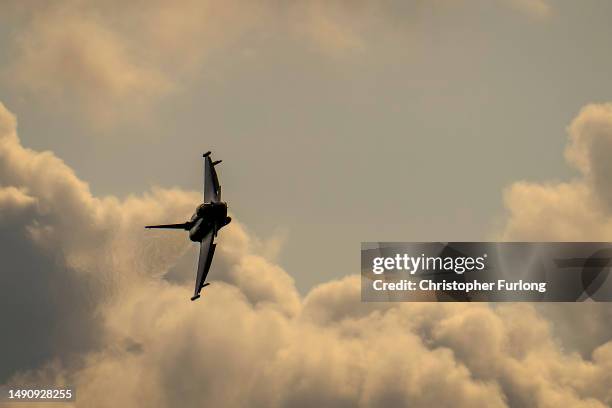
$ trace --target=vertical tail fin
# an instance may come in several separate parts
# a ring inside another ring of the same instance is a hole
[[[183,223],[181,224],[171,224],[155,225],[145,226],[146,229],[176,229],[189,230],[190,226],[189,223]]]

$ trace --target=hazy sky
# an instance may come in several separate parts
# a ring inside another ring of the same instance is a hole
[[[401,2],[315,2],[271,12],[264,3],[236,15],[212,9],[205,19],[176,24],[161,16],[153,28],[141,27],[135,10],[126,10],[124,22],[112,14],[113,2],[78,13],[48,4],[32,11],[10,1],[0,11],[2,77],[0,90],[4,104],[19,117],[23,145],[40,150],[51,149],[99,194],[125,195],[144,192],[154,185],[201,190],[201,151],[213,150],[224,162],[220,169],[223,192],[232,212],[262,239],[277,235],[287,238],[279,262],[291,271],[302,293],[316,283],[358,270],[360,241],[384,240],[474,240],[491,238],[502,217],[502,189],[516,179],[540,180],[572,177],[563,159],[567,125],[584,104],[608,100],[612,90],[612,56],[610,49],[612,3],[605,1],[437,1]],[[73,33],[83,32],[79,43],[64,45],[54,31],[54,17],[79,14]],[[108,30],[108,43],[87,38],[101,30]],[[160,222],[181,221],[190,214],[178,214]],[[35,46],[48,47],[48,54],[32,54]],[[112,62],[97,63],[98,52]],[[67,67],[64,59],[83,58]]]

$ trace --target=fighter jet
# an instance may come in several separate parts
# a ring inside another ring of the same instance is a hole
[[[144,228],[151,229],[177,229],[189,231],[189,237],[192,241],[200,243],[200,248],[194,294],[191,300],[197,300],[200,296],[200,291],[210,283],[205,283],[212,261],[216,245],[214,241],[219,230],[231,222],[231,218],[227,216],[227,203],[221,200],[221,188],[215,168],[222,160],[212,161],[210,156],[211,152],[203,153],[204,161],[204,184],[203,203],[199,205],[190,220],[179,224],[151,225]]]

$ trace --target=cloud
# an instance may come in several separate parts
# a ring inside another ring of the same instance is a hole
[[[517,182],[506,189],[504,196],[505,204],[509,213],[508,222],[502,234],[502,239],[552,240],[569,241],[608,240],[612,234],[612,169],[608,159],[612,151],[612,104],[592,104],[583,108],[568,128],[569,140],[565,155],[569,163],[578,169],[580,175],[576,179],[566,182],[549,183]]]
[[[2,379],[11,383],[76,384],[78,406],[95,407],[118,406],[344,406],[479,407],[540,406],[605,407],[612,403],[612,341],[601,335],[586,358],[561,346],[551,322],[535,307],[528,304],[493,307],[483,304],[361,304],[359,277],[352,276],[318,285],[301,299],[288,272],[257,252],[266,247],[237,221],[220,233],[220,244],[210,277],[215,281],[198,302],[190,302],[191,278],[193,264],[184,266],[177,279],[168,279],[169,270],[181,267],[181,257],[190,247],[182,234],[146,232],[141,227],[149,222],[174,222],[194,209],[200,194],[157,188],[146,194],[120,200],[115,197],[95,197],[71,169],[51,152],[37,152],[23,147],[17,135],[15,117],[0,104],[0,219],[3,263],[0,319],[12,328],[0,340],[1,349],[11,351],[3,361]]]
[[[518,11],[536,18],[543,18],[547,17],[551,14],[552,8],[548,0],[504,0],[510,7],[514,8]]]
[[[219,49],[239,54],[246,49],[253,50],[268,47],[270,37],[287,38],[300,48],[311,48],[329,57],[343,57],[365,52],[374,41],[381,41],[380,33],[404,36],[413,26],[423,8],[445,5],[447,0],[433,4],[421,0],[407,4],[390,1],[329,1],[313,0],[282,3],[271,1],[228,0],[223,2],[187,0],[176,1],[162,0],[123,2],[115,1],[63,0],[50,5],[38,4],[34,7],[11,1],[0,4],[0,16],[11,29],[8,44],[8,65],[2,68],[3,81],[19,91],[21,97],[44,101],[58,110],[83,114],[95,125],[109,126],[127,119],[142,118],[163,98],[179,92],[206,70],[206,64],[220,58]],[[530,14],[543,15],[548,13],[549,7],[545,0],[508,0],[510,5]]]
[[[566,160],[579,171],[579,176],[571,181],[539,183],[523,181],[517,182],[507,188],[504,195],[508,218],[500,237],[504,240],[563,241],[610,241],[612,234],[612,168],[609,164],[609,157],[612,153],[612,103],[586,105],[568,127],[569,140],[565,153]],[[606,342],[609,346],[612,333],[609,323],[612,312],[612,307],[605,304],[592,304],[538,305],[540,312],[554,323],[556,333],[565,346],[578,351],[588,357],[600,345]]]
[[[42,6],[29,8],[5,5],[4,10],[13,16],[14,30],[10,62],[4,70],[5,81],[18,89],[27,91],[30,95],[53,102],[62,101],[61,107],[83,112],[98,125],[107,125],[123,119],[137,117],[151,109],[159,99],[179,90],[182,78],[190,76],[199,68],[208,54],[218,47],[229,45],[236,36],[248,31],[251,23],[258,20],[256,8],[247,2],[234,0],[222,3],[192,1],[172,2],[161,0],[147,2],[140,1],[128,3],[115,1],[96,2],[90,1],[64,0],[51,7]]]
[[[73,104],[86,103],[87,112],[100,123],[105,123],[116,119],[122,109],[128,109],[132,115],[148,107],[150,102],[171,91],[174,85],[161,71],[134,56],[118,36],[111,30],[97,22],[72,13],[61,13],[57,12],[38,20],[18,39],[19,57],[10,66],[10,76],[13,84],[34,94],[47,97],[54,101],[73,101]]]
[[[68,166],[50,152],[36,152],[22,147],[15,131],[16,119],[0,104],[0,216],[4,270],[0,276],[3,290],[15,296],[2,298],[0,311],[3,320],[17,326],[3,337],[3,350],[12,350],[8,364],[5,359],[0,374],[5,376],[17,368],[27,368],[53,356],[70,357],[71,352],[87,350],[99,344],[103,318],[102,308],[149,279],[162,279],[168,270],[189,247],[182,235],[170,234],[145,236],[142,226],[153,221],[165,221],[182,214],[186,219],[200,198],[199,193],[174,190],[155,189],[144,197],[129,197],[122,201],[112,197],[94,198],[86,183],[82,182]],[[224,275],[217,276],[231,283],[242,278],[236,271],[246,269],[262,282],[273,282],[263,291],[254,283],[244,282],[244,297],[255,306],[260,302],[272,302],[277,309],[292,314],[298,302],[297,293],[289,276],[284,276],[284,280],[273,280],[267,275],[277,267],[250,252],[251,241],[236,223],[225,235],[227,240],[235,243],[241,252],[227,261],[224,252],[220,250],[216,264]],[[251,260],[252,264],[245,266],[245,259]],[[14,313],[16,304],[21,312]]]

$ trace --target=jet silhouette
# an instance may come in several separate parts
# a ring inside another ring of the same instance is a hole
[[[221,160],[213,162],[210,156],[211,152],[203,154],[204,160],[204,202],[198,206],[190,220],[179,224],[170,224],[146,226],[147,229],[179,229],[189,231],[189,237],[192,241],[200,243],[200,249],[194,295],[191,298],[192,302],[200,297],[200,292],[204,287],[209,285],[209,283],[205,283],[212,261],[216,245],[214,240],[219,230],[231,222],[231,218],[227,216],[227,203],[221,200],[221,189],[215,167]]]

